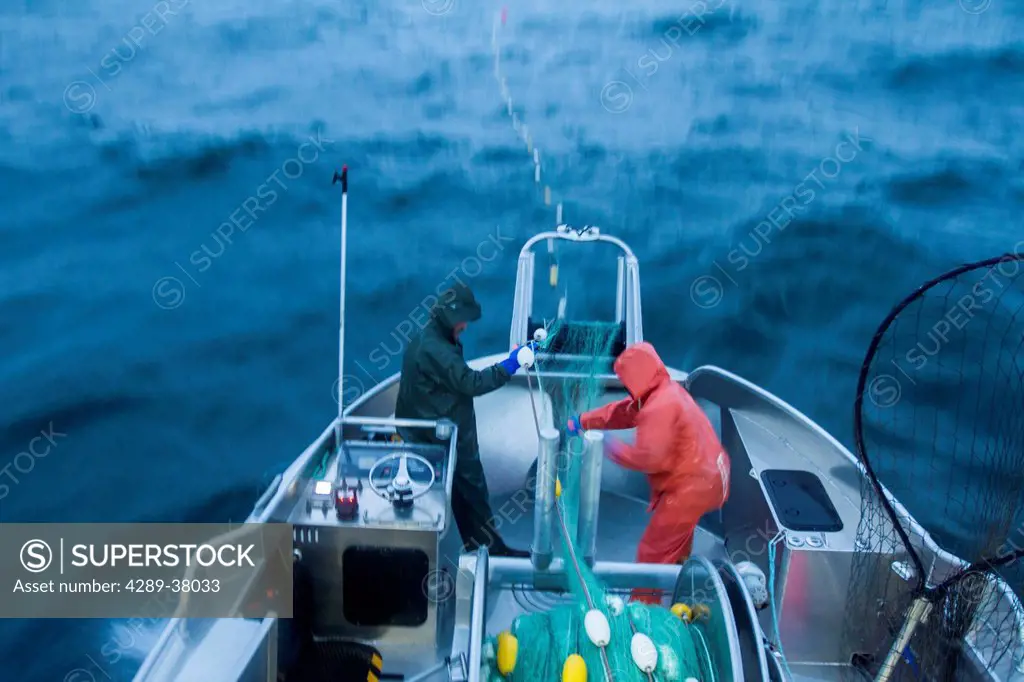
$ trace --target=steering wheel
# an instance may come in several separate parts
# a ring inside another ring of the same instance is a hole
[[[432,487],[436,479],[436,475],[433,465],[422,456],[403,452],[394,452],[380,458],[371,468],[368,474],[368,485],[372,491],[382,498],[391,502],[397,506],[410,506],[412,501],[426,494]],[[409,477],[408,464],[409,460],[413,460],[426,468],[430,473],[430,480],[426,483],[415,482]],[[387,483],[380,484],[375,481],[375,476],[380,468],[397,461],[397,470]]]

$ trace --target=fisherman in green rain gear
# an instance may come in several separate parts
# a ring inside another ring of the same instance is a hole
[[[466,551],[473,551],[481,545],[488,546],[491,556],[529,557],[529,552],[510,548],[491,526],[493,515],[479,451],[474,399],[504,386],[520,366],[515,349],[506,359],[481,371],[475,371],[467,365],[459,338],[469,323],[481,319],[481,307],[468,286],[460,282],[445,290],[431,311],[431,319],[419,334],[411,340],[404,354],[395,417],[401,419],[449,419],[458,426],[457,454],[452,493],[452,511]],[[400,434],[407,442],[431,442],[422,429],[399,429]]]

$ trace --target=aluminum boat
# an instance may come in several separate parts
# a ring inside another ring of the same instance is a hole
[[[346,647],[366,643],[381,655],[380,679],[479,682],[486,639],[509,627],[518,614],[551,608],[567,601],[567,568],[558,555],[559,538],[553,523],[545,468],[554,466],[564,419],[555,398],[564,382],[580,378],[573,356],[539,353],[533,372],[519,372],[507,386],[476,400],[480,448],[493,499],[494,527],[511,545],[531,548],[531,559],[490,557],[486,550],[463,554],[450,506],[456,428],[448,422],[398,420],[393,416],[400,375],[391,376],[350,404],[264,492],[247,522],[292,524],[295,579],[294,618],[171,619],[135,677],[135,682],[253,682],[345,680]],[[636,546],[647,520],[648,489],[644,477],[602,460],[599,435],[588,440],[583,486],[600,493],[583,497],[578,547],[609,590],[662,589],[666,606],[677,601],[700,606],[718,682],[830,681],[844,679],[908,679],[892,666],[887,672],[877,654],[901,645],[899,632],[880,631],[875,622],[849,623],[849,603],[872,584],[851,579],[856,557],[876,553],[880,572],[906,570],[905,555],[858,539],[866,469],[845,446],[793,406],[725,368],[703,366],[670,372],[706,410],[732,460],[731,494],[723,509],[701,520],[692,555],[682,566],[634,564]],[[545,324],[534,317],[535,247],[553,242],[566,249],[616,248],[615,322],[620,326],[619,349],[644,339],[638,261],[628,244],[595,228],[579,230],[563,225],[530,238],[520,252],[511,313],[510,350]],[[1013,626],[994,629],[979,617],[962,642],[959,680],[1023,680],[1020,602],[1002,580],[988,578],[985,608],[1013,614]],[[936,576],[963,566],[961,559],[942,550],[894,498],[896,508],[921,544],[916,549]],[[434,433],[437,445],[409,444],[396,438],[396,427],[421,428]],[[609,401],[627,395],[615,374],[597,376]],[[386,485],[397,477],[414,479],[412,495],[396,497]],[[484,368],[504,358],[507,349],[470,361],[472,368]],[[905,666],[905,649],[891,660]],[[879,605],[895,595],[877,594]]]

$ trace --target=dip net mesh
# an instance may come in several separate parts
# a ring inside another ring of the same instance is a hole
[[[565,564],[571,601],[548,610],[521,614],[506,629],[517,641],[516,665],[508,675],[499,670],[499,635],[484,642],[482,680],[489,682],[554,682],[562,680],[568,658],[578,655],[585,664],[586,677],[575,682],[606,680],[618,682],[680,681],[717,682],[700,620],[691,623],[676,616],[670,609],[629,601],[629,595],[619,595],[606,588],[584,561],[575,541],[579,514],[582,438],[564,433],[557,468],[562,494],[557,498],[554,536],[561,539],[560,553]],[[572,376],[555,387],[552,396],[556,416],[578,414],[600,405],[605,377],[612,372],[612,352],[622,329],[619,324],[556,322],[549,331],[547,346],[556,339],[563,370]],[[646,674],[635,664],[631,648],[634,632],[648,636],[658,654],[654,672]],[[610,642],[605,648],[592,644],[584,629],[584,617],[593,608],[605,615],[610,627]],[[555,423],[566,423],[560,417]]]
[[[1022,568],[1024,477],[1024,266],[1019,255],[1009,255],[959,267],[922,285],[895,308],[877,331],[862,367],[855,409],[856,450],[866,473],[857,539],[859,552],[854,555],[842,646],[858,668],[873,676],[885,671],[891,680],[953,681],[970,655],[996,672],[999,679],[1009,679],[1021,658],[1022,613],[1018,596],[1024,588]],[[908,623],[916,621],[915,608],[924,609],[927,617],[908,633]]]

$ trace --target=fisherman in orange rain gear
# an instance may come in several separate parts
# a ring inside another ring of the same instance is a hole
[[[684,561],[690,554],[697,523],[704,514],[721,508],[729,494],[730,460],[706,415],[684,388],[671,379],[667,369],[651,344],[642,341],[625,349],[614,363],[614,370],[629,393],[630,397],[570,418],[567,429],[574,435],[584,430],[615,430],[635,428],[635,445],[630,446],[612,438],[606,438],[606,455],[620,466],[646,474],[651,488],[651,501],[647,511],[653,514],[639,543],[636,558],[637,563],[673,564]],[[633,600],[656,604],[660,603],[659,597],[634,591]]]

